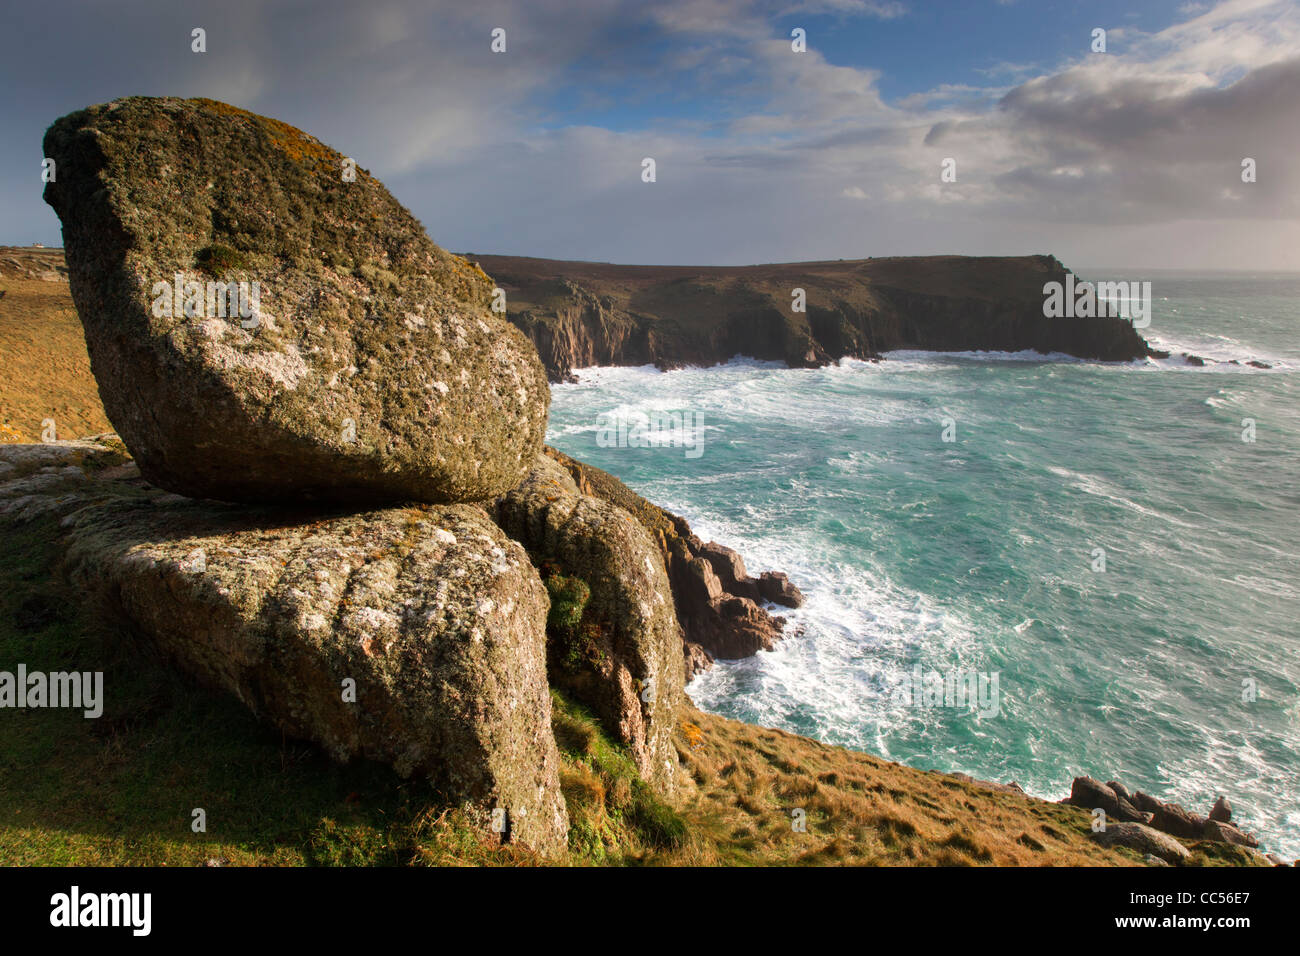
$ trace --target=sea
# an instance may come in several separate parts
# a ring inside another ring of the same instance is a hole
[[[1300,275],[1153,274],[1151,323],[1141,333],[1170,359],[1107,363],[1034,353],[892,351],[878,362],[850,360],[812,371],[740,358],[708,369],[595,368],[579,370],[577,383],[554,386],[548,442],[611,473],[650,500],[687,518],[698,535],[738,549],[751,571],[784,570],[807,598],[798,610],[781,609],[788,635],[775,650],[741,661],[721,661],[690,683],[688,693],[704,711],[787,730],[918,767],[1019,784],[1032,795],[1060,800],[1077,774],[1116,781],[1204,814],[1219,793],[1230,797],[1235,821],[1288,861],[1300,852]]]

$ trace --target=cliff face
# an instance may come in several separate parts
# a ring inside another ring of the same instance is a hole
[[[869,359],[896,348],[940,351],[1033,349],[1104,360],[1132,360],[1152,353],[1128,321],[1117,318],[1051,319],[1043,316],[1044,283],[1065,280],[1066,270],[1054,257],[909,257],[731,267],[633,266],[469,254],[506,292],[508,318],[533,340],[552,380],[566,380],[576,367],[654,364],[662,368],[715,364],[739,355],[785,362],[793,367],[814,367],[845,357]],[[804,290],[807,310],[797,313],[792,307],[796,288]]]

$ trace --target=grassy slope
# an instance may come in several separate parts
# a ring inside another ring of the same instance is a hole
[[[484,843],[420,781],[404,781],[377,764],[334,765],[308,745],[282,739],[229,699],[194,687],[135,651],[121,627],[95,618],[60,582],[53,519],[0,529],[0,670],[104,670],[107,707],[98,721],[62,710],[0,710],[0,864],[199,864],[212,859],[238,864],[537,864],[529,853]],[[1087,840],[1088,818],[1084,811],[1004,793],[779,732],[689,710],[678,734],[684,789],[675,809],[652,797],[636,777],[630,761],[582,708],[555,694],[555,728],[564,763],[562,781],[572,820],[569,861],[576,864],[1135,864],[1141,861],[1128,851],[1104,851]],[[0,402],[29,416],[49,417],[44,407],[84,409],[83,433],[106,430],[66,285],[42,282],[43,288],[0,300],[0,359],[7,369]],[[32,340],[61,342],[56,365],[29,354]],[[1200,862],[1245,862],[1237,851],[1201,845],[1218,856]],[[199,806],[207,812],[207,833],[191,832],[191,810]],[[800,807],[807,815],[806,833],[796,832],[790,817]],[[40,430],[38,425],[9,440],[32,440]],[[7,293],[20,283],[0,278]]]
[[[65,281],[41,281],[40,273],[66,273],[61,250],[28,250],[0,247],[0,352],[0,368],[4,368],[4,387],[0,391],[0,441],[40,441],[43,420],[53,418],[58,438],[72,438],[110,430],[90,369],[80,325]]]

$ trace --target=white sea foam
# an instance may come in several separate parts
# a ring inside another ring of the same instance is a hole
[[[1137,363],[1099,363],[1035,353],[907,352],[877,363],[850,359],[814,371],[750,361],[662,372],[651,367],[581,370],[578,384],[556,386],[551,431],[565,450],[625,477],[641,494],[685,516],[700,535],[739,549],[751,571],[785,570],[808,598],[799,610],[776,609],[788,619],[787,637],[774,652],[712,668],[689,689],[703,708],[928,766],[1019,782],[1037,796],[1059,800],[1080,771],[1122,780],[1203,812],[1212,788],[1227,792],[1270,849],[1297,854],[1295,793],[1300,791],[1300,705],[1278,716],[1300,687],[1300,662],[1289,634],[1300,605],[1297,544],[1286,532],[1300,497],[1291,379],[1243,366],[1210,365],[1241,377],[1210,380],[1151,372],[1200,372],[1180,358]],[[617,408],[695,410],[710,427],[705,455],[690,466],[660,450],[592,451],[595,413]],[[897,704],[892,692],[916,661],[928,668],[1002,672],[1002,717],[995,722]],[[1202,437],[1206,426],[1249,415],[1265,423],[1259,445]],[[1257,709],[1243,712],[1234,697],[1245,674],[1259,676],[1266,690]],[[1190,334],[1173,347],[1212,359],[1236,357]],[[949,414],[958,421],[958,443],[941,444],[939,420]],[[1110,566],[1104,574],[1089,570],[1090,549],[1104,545]],[[1248,728],[1251,742],[1243,750],[1233,726]],[[1242,345],[1251,358],[1274,359]]]
[[[1163,335],[1148,335],[1147,340],[1153,349],[1170,353],[1169,359],[1148,359],[1148,363],[1159,367],[1179,370],[1194,369],[1198,371],[1248,373],[1290,371],[1291,365],[1287,359],[1270,353],[1266,350],[1226,336],[1207,333],[1199,335],[1185,335],[1174,338],[1167,333]],[[1186,355],[1193,355],[1205,361],[1205,366],[1192,365]],[[1249,364],[1253,360],[1269,365],[1270,369],[1260,369]]]

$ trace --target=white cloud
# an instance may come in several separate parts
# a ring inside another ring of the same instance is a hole
[[[213,20],[206,60],[181,50],[154,60],[130,49],[101,50],[73,36],[63,61],[86,65],[84,88],[61,90],[67,108],[128,90],[214,95],[302,126],[378,174],[442,243],[465,250],[653,262],[744,262],[930,252],[1057,252],[1065,261],[1127,251],[1149,260],[1201,256],[1210,261],[1300,266],[1300,97],[1300,8],[1291,2],[1228,0],[1159,32],[1111,31],[1112,53],[1082,55],[1054,67],[1003,62],[984,69],[989,85],[955,81],[890,102],[881,94],[877,70],[828,62],[811,34],[807,52],[795,53],[772,19],[798,10],[844,18],[908,16],[902,5],[841,0],[693,0],[647,5],[627,0],[572,0],[563,16],[521,0],[482,0],[474,5],[387,0],[378,6],[334,2],[306,18],[300,5],[266,7],[230,0],[228,21]],[[157,51],[188,32],[188,13],[125,21],[83,22],[87,36],[115,29]],[[616,117],[620,128],[562,125],[576,105]],[[1259,161],[1259,182],[1243,185],[1238,172],[1244,155]],[[35,71],[40,55],[17,48],[10,69]],[[640,182],[640,160],[649,154],[658,162],[658,183]],[[490,30],[507,29],[509,53],[490,53]],[[940,160],[957,160],[957,182],[940,183]]]

